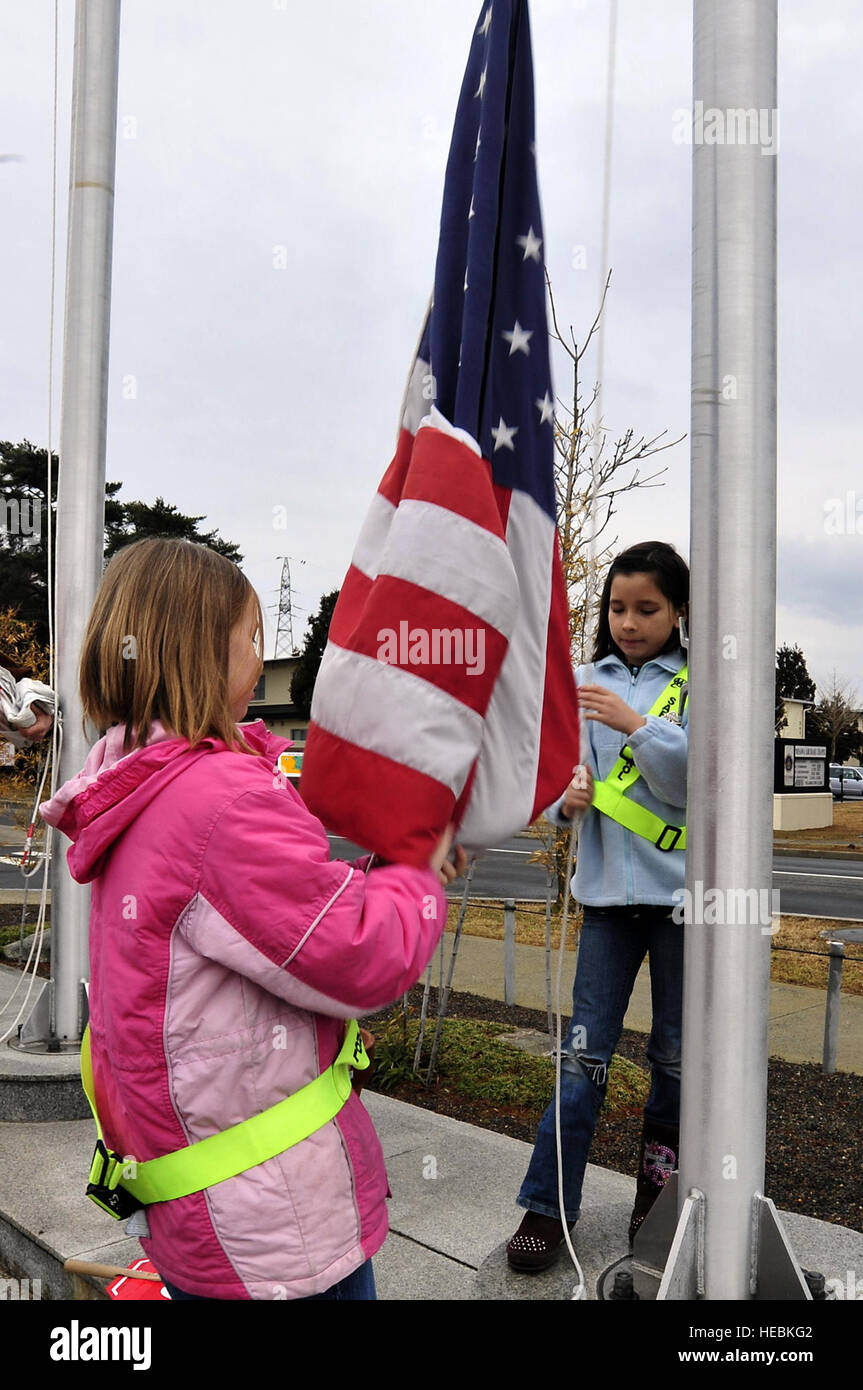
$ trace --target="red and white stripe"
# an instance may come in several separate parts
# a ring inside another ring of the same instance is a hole
[[[328,827],[389,859],[423,865],[449,819],[460,823],[459,840],[471,849],[498,842],[528,822],[563,789],[571,774],[554,755],[556,737],[571,749],[577,701],[569,662],[566,611],[554,523],[527,495],[497,487],[474,439],[449,424],[422,396],[429,366],[418,359],[412,371],[396,453],[365,520],[335,611],[315,690],[301,781],[302,797]],[[407,619],[412,630],[471,630],[483,643],[484,669],[468,673],[465,665],[391,664],[379,658],[381,632],[398,630]],[[558,659],[549,665],[549,642]]]

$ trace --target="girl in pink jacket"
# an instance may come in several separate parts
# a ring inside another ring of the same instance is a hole
[[[330,860],[327,834],[276,765],[289,741],[272,736],[261,721],[239,727],[261,671],[262,614],[257,596],[236,565],[201,544],[154,538],[125,547],[110,561],[97,595],[82,649],[80,687],[85,716],[106,734],[92,749],[83,770],[40,809],[73,843],[66,856],[74,879],[92,885],[90,928],[90,1032],[96,1106],[107,1148],[140,1163],[176,1151],[261,1113],[314,1080],[333,1063],[344,1039],[346,1021],[392,1002],[421,976],[446,922],[443,885],[457,872],[446,860],[451,834],[444,835],[428,869]],[[370,1259],[385,1240],[387,1183],[380,1144],[358,1094],[352,1090],[334,1118],[276,1156],[196,1193],[148,1205],[142,1245],[174,1297],[224,1299],[374,1298]]]

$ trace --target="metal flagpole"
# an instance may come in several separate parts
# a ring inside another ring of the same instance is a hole
[[[810,1297],[772,1203],[764,1197],[769,963],[771,920],[776,551],[776,296],[777,0],[694,0],[694,40],[690,706],[688,779],[684,994],[679,1180],[665,1191],[634,1242],[634,1265],[663,1272],[656,1297],[726,1299]]]
[[[81,726],[81,707],[78,695],[78,666],[84,630],[102,572],[109,333],[119,47],[120,0],[78,0],[76,13],[62,402],[57,513],[57,695],[63,718],[63,742],[58,778],[61,783],[81,770],[90,746]],[[89,888],[71,880],[64,853],[58,852],[52,863],[52,984],[51,1037],[56,1042],[78,1043],[82,1030],[82,981],[88,977]]]

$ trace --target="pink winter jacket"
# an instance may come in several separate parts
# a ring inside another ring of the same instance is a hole
[[[215,736],[193,748],[155,723],[147,747],[122,755],[123,726],[115,726],[92,749],[82,772],[40,808],[44,817],[74,842],[66,857],[75,880],[92,883],[90,1025],[97,1108],[108,1147],[141,1161],[175,1150],[263,1111],[315,1078],[334,1060],[347,1019],[386,1005],[417,981],[432,955],[445,921],[444,894],[434,872],[397,865],[370,870],[330,858],[326,832],[274,764],[288,744],[257,722],[240,727],[247,742],[265,756],[236,753]],[[190,1293],[218,1299],[286,1299],[317,1294],[348,1275],[379,1249],[387,1234],[387,1181],[379,1142],[361,1099],[353,1092],[335,1119],[286,1152],[203,1192],[146,1208],[151,1235],[140,1243],[163,1277]]]

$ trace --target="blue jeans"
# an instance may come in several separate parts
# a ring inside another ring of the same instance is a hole
[[[376,1300],[376,1291],[371,1259],[340,1281],[323,1292],[294,1301],[337,1300],[363,1300],[372,1301]],[[201,1296],[193,1295],[175,1287],[163,1280],[172,1300],[185,1301],[208,1301]]]
[[[679,1122],[681,1031],[684,927],[670,919],[671,908],[586,908],[578,951],[571,1024],[561,1053],[561,1134],[566,1219],[570,1225],[577,1219],[589,1149],[607,1086],[607,1071],[619,1039],[634,982],[645,954],[649,954],[652,1004],[652,1027],[647,1048],[651,1071],[651,1083],[644,1118],[673,1126]],[[558,1188],[554,1099],[541,1119],[530,1164],[517,1199],[517,1205],[553,1218],[560,1215]]]

